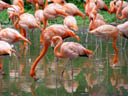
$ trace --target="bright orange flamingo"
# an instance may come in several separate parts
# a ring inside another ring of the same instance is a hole
[[[93,51],[90,50],[83,47],[81,44],[73,42],[64,42],[63,44],[63,41],[61,37],[59,36],[54,36],[52,39],[53,42],[56,42],[58,39],[59,41],[55,48],[54,49],[54,54],[58,57],[63,58],[67,58],[71,60],[72,74],[72,93],[73,91],[73,72],[72,59],[74,59],[80,57],[80,56],[85,57],[89,57],[94,54]],[[58,52],[58,50],[60,47],[60,52]]]
[[[119,16],[119,13],[121,9],[123,4],[123,0],[121,0],[121,3],[116,13],[116,17],[120,20],[122,20],[126,18],[127,20],[128,18],[128,6],[123,9],[122,10],[121,15],[123,16]]]
[[[11,48],[10,44],[4,41],[0,41],[0,72],[3,76],[4,72],[2,72],[2,67],[1,56],[9,55],[12,56],[10,55],[16,52]]]
[[[97,14],[96,10],[93,10],[90,17],[92,20],[90,22],[89,26],[89,30],[92,30],[102,25],[105,25],[106,23],[104,20],[103,16],[99,14]]]
[[[113,47],[115,50],[115,55],[113,61],[114,65],[113,63],[113,67],[115,64],[116,63],[118,62],[118,57],[117,59],[118,53],[118,51],[116,47],[116,41],[119,34],[121,34],[117,27],[110,25],[104,24],[106,25],[103,25],[93,30],[88,32],[90,34],[98,35],[98,36],[102,37],[106,40],[110,39],[108,38],[113,38]]]
[[[1,11],[8,8],[8,7],[12,7],[13,9],[13,6],[6,3],[2,1],[0,1],[0,11]]]
[[[53,3],[51,4],[49,4],[44,10],[43,15],[44,13],[43,27],[40,40],[40,43],[42,43],[42,40],[43,36],[42,36],[47,24],[47,20],[49,19],[53,19],[58,17],[59,16],[68,16],[68,14],[66,13],[64,8],[62,8],[64,7],[59,4]]]
[[[55,36],[61,36],[63,39],[69,37],[73,37],[77,39],[78,40],[80,40],[78,36],[74,34],[75,33],[66,27],[66,26],[58,24],[53,24],[55,25],[52,25],[48,27],[44,30],[43,37],[43,50],[41,52],[40,56],[37,57],[32,66],[30,73],[31,77],[35,77],[33,78],[36,79],[35,69],[37,65],[37,64],[40,60],[42,57],[43,59],[43,57],[47,51],[49,46],[50,46],[52,37]]]
[[[18,16],[18,20],[17,20],[14,25],[18,30],[19,28],[21,33],[25,38],[26,36],[26,30],[29,29],[37,28],[41,30],[41,26],[39,21],[37,21],[33,15],[28,13],[25,13],[21,15],[19,16],[20,15],[15,15]],[[27,44],[28,43],[24,42],[24,46],[27,46]]]
[[[76,19],[72,16],[69,16],[65,17],[64,21],[64,25],[65,25],[70,29],[78,32],[78,28]]]

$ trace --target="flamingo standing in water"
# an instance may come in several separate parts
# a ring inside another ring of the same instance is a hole
[[[44,43],[42,41],[43,37],[44,36],[42,36],[47,24],[47,20],[49,19],[53,19],[58,17],[59,16],[68,16],[68,14],[66,13],[64,8],[62,8],[64,7],[59,4],[53,3],[51,4],[50,4],[45,8],[43,13],[44,15],[43,23],[43,27],[40,40],[40,43]]]
[[[2,67],[1,56],[10,55],[11,57],[11,54],[15,53],[15,50],[12,49],[9,43],[8,43],[4,41],[0,41],[0,72],[3,76],[4,72],[2,72]]]
[[[94,54],[93,51],[90,50],[83,47],[81,44],[73,42],[64,42],[63,44],[63,41],[61,37],[59,36],[54,36],[52,39],[53,42],[56,42],[58,39],[59,41],[55,47],[54,50],[54,54],[58,57],[63,58],[67,58],[71,60],[72,74],[72,93],[73,91],[73,72],[72,59],[74,59],[80,57],[80,56],[85,57],[89,57]],[[60,52],[58,52],[58,50],[60,47]]]
[[[35,69],[37,65],[37,64],[40,60],[45,54],[47,52],[49,45],[50,47],[52,37],[55,36],[60,36],[64,39],[68,37],[73,37],[77,39],[78,40],[80,40],[78,36],[74,34],[74,32],[67,28],[69,27],[63,25],[57,24],[53,24],[55,25],[52,25],[46,28],[43,33],[43,46],[44,46],[42,51],[41,52],[40,56],[37,57],[32,66],[30,73],[31,77],[35,77],[33,78],[36,79],[36,76]]]
[[[110,25],[104,24],[106,25],[103,25],[93,30],[88,32],[90,34],[98,35],[98,36],[102,37],[106,40],[110,39],[108,38],[113,38],[113,47],[115,50],[115,55],[113,61],[113,66],[116,65],[114,64],[118,62],[118,57],[117,59],[118,53],[118,49],[116,47],[116,41],[119,34],[122,35],[117,27]]]
[[[8,42],[10,44],[12,44],[18,42],[19,40],[23,40],[31,44],[31,42],[24,37],[16,30],[11,28],[7,28],[3,29],[0,27],[0,40]],[[2,69],[2,65],[0,61],[0,67],[1,65],[0,70]],[[7,47],[7,48],[11,48],[12,47]],[[6,44],[5,44],[5,48],[6,48]],[[0,56],[0,60],[1,62],[1,58]],[[1,44],[0,46],[2,47]],[[4,44],[3,42],[2,45],[3,44]],[[8,44],[7,46],[9,46]],[[10,52],[10,54],[11,54],[11,53]],[[4,46],[4,45],[3,45],[3,46]]]
[[[98,15],[96,10],[93,10],[90,17],[91,19],[89,26],[89,30],[92,30],[102,25],[105,25],[106,23],[104,20],[103,16],[99,14]]]
[[[15,23],[14,25],[18,30],[19,28],[21,33],[25,38],[26,36],[26,30],[29,29],[37,28],[41,30],[42,30],[41,27],[40,22],[36,20],[34,16],[33,15],[28,13],[25,13],[21,15],[19,16],[20,15],[15,15],[19,18],[18,19]],[[24,42],[24,46],[27,46],[27,44],[28,43]]]
[[[121,9],[123,4],[123,0],[121,0],[121,3],[116,13],[116,17],[120,20],[122,20],[126,18],[127,20],[128,18],[128,6],[122,9],[121,14],[123,16],[119,16],[119,13]]]

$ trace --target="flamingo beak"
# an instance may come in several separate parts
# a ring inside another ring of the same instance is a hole
[[[77,25],[74,25],[70,27],[71,30],[75,32],[79,32],[77,31],[79,30]]]

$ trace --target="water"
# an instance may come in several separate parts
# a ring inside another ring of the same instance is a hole
[[[31,78],[29,74],[30,72],[31,66],[36,58],[39,55],[42,48],[39,43],[39,37],[40,32],[36,31],[33,36],[32,35],[28,36],[32,43],[33,44],[29,46],[28,50],[24,51],[22,50],[21,46],[23,42],[19,43],[16,44],[17,54],[19,54],[20,59],[14,56],[10,57],[6,56],[7,57],[2,57],[3,69],[4,73],[5,72],[4,76],[0,75],[0,96],[128,96],[128,63],[128,49],[127,51],[128,46],[127,45],[124,49],[124,43],[125,39],[121,38],[123,39],[118,38],[117,45],[119,52],[118,57],[119,61],[114,68],[110,66],[113,64],[114,50],[112,46],[112,39],[110,39],[107,45],[103,39],[97,39],[97,41],[95,36],[91,36],[89,35],[88,43],[84,42],[86,37],[84,32],[78,34],[82,40],[78,43],[80,43],[87,48],[92,50],[96,53],[95,54],[92,58],[89,59],[84,57],[81,57],[72,61],[73,67],[74,76],[73,77],[73,86],[72,83],[72,79],[70,61],[67,59],[60,59],[59,57],[58,63],[56,63],[57,59],[54,55],[52,47],[51,49],[50,47],[46,55],[41,60],[36,68],[36,73],[39,78],[39,80],[35,81]],[[68,39],[65,41],[76,41],[75,39],[71,38],[72,39]],[[63,77],[62,75],[62,71],[65,70],[63,74]],[[74,91],[72,94],[72,86]],[[56,64],[58,64],[57,68]],[[58,69],[56,72],[56,68]],[[30,31],[29,34],[31,33]]]

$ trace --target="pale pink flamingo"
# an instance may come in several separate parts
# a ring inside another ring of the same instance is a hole
[[[128,6],[122,9],[121,14],[121,16],[119,16],[119,14],[123,4],[123,0],[121,0],[121,3],[116,13],[116,17],[120,20],[122,20],[126,18],[127,20],[128,18]]]
[[[78,43],[74,42],[64,42],[63,44],[63,41],[61,37],[59,36],[54,36],[52,39],[53,42],[56,42],[58,39],[59,41],[55,47],[54,50],[54,54],[58,57],[63,58],[67,58],[71,60],[72,74],[72,93],[73,91],[73,72],[72,59],[75,59],[81,56],[84,57],[89,57],[94,54],[93,51],[90,50],[85,48],[85,47]],[[60,53],[58,50],[60,47]]]
[[[71,16],[67,16],[66,18],[65,16],[64,22],[64,26],[65,24],[68,28],[78,32],[78,28],[76,19],[74,18],[76,17]]]
[[[49,4],[44,10],[43,15],[44,13],[43,27],[40,40],[40,43],[42,43],[42,39],[43,37],[42,36],[47,24],[47,20],[49,19],[53,19],[58,17],[59,16],[68,16],[68,14],[66,13],[64,8],[62,8],[64,7],[59,4],[53,3],[51,4]]]
[[[102,37],[106,40],[110,39],[108,38],[113,38],[113,47],[115,50],[115,55],[113,61],[113,66],[116,65],[114,64],[118,62],[118,57],[117,59],[118,53],[118,49],[116,47],[116,41],[119,34],[121,35],[121,34],[118,28],[114,26],[106,24],[104,25],[103,25],[93,30],[88,32],[90,34],[96,35]]]
[[[1,11],[8,8],[8,7],[12,7],[12,5],[10,5],[2,1],[0,1],[0,11]]]
[[[28,13],[23,13],[25,14],[19,15],[21,16],[17,15],[18,16],[18,20],[17,20],[14,25],[18,30],[19,28],[21,33],[24,37],[28,36],[26,34],[26,30],[29,29],[37,28],[41,30],[42,30],[41,27],[40,22],[36,20],[34,16],[33,15]],[[27,44],[28,43],[24,42],[24,46],[27,46]]]
[[[15,53],[15,50],[12,49],[10,44],[4,41],[0,41],[0,72],[3,76],[4,72],[2,72],[2,67],[1,56],[3,56],[10,55],[11,57],[11,54]]]

